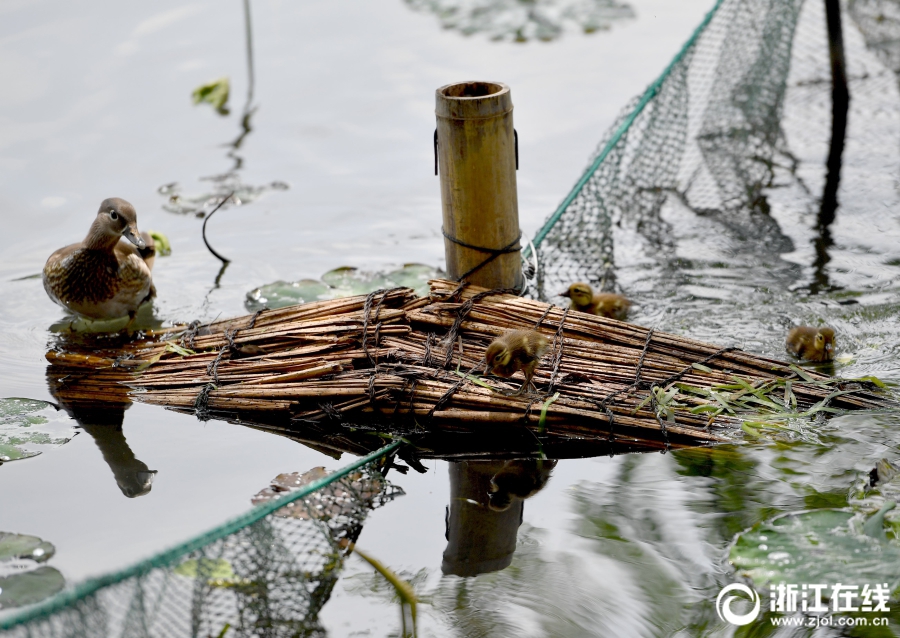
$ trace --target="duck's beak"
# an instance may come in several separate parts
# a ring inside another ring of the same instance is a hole
[[[137,230],[137,228],[132,226],[127,226],[123,232],[123,236],[127,239],[139,249],[144,249],[147,245]]]
[[[566,291],[559,293],[560,296],[569,298],[570,296],[570,291],[566,290]]]

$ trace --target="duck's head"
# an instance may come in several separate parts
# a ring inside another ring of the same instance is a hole
[[[137,223],[137,214],[133,206],[128,202],[120,198],[108,198],[101,203],[93,230],[98,231],[108,237],[115,237],[116,241],[123,236],[138,248],[143,249],[146,245],[138,230]]]
[[[822,360],[832,360],[834,356],[835,334],[833,329],[826,326],[818,329],[814,339],[814,347],[817,352],[822,354]]]
[[[570,298],[574,305],[580,307],[589,306],[593,300],[593,289],[589,284],[582,282],[576,282],[569,286],[568,290],[560,294],[562,296]]]
[[[494,374],[498,374],[498,369],[502,369],[510,363],[512,356],[510,349],[503,342],[495,341],[487,348],[485,355],[485,359],[487,366]]]

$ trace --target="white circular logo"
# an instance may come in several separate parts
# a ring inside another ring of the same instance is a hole
[[[716,598],[716,609],[717,613],[722,620],[737,626],[747,625],[755,620],[759,614],[760,610],[760,598],[756,591],[746,585],[738,583],[733,583],[723,588]],[[733,591],[737,591],[742,593],[748,597],[754,604],[753,609],[746,614],[740,615],[731,611],[731,603],[739,596],[725,596]]]

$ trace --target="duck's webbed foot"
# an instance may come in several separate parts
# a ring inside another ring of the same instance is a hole
[[[129,319],[125,326],[122,328],[121,332],[127,335],[132,334],[131,327],[134,322],[136,318],[136,311],[130,311],[128,315]]]

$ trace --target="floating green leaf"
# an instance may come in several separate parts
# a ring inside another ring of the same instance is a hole
[[[59,571],[52,567],[43,566],[34,570],[18,573],[5,577],[0,577],[0,609],[12,608],[36,603],[60,591],[65,586],[65,579]]]
[[[0,609],[16,607],[36,603],[58,592],[66,584],[63,576],[55,568],[43,566],[32,569],[35,564],[47,561],[56,552],[53,545],[37,537],[6,532],[0,532]]]
[[[325,273],[320,280],[306,279],[295,282],[278,281],[262,286],[247,293],[245,307],[252,312],[264,308],[279,308],[295,304],[365,294],[381,289],[404,287],[412,288],[418,296],[427,296],[429,292],[428,281],[443,276],[439,270],[423,264],[406,264],[400,269],[384,273],[378,272],[365,272],[353,267],[341,267]]]
[[[0,463],[37,456],[44,451],[67,443],[75,435],[74,422],[63,412],[57,411],[53,405],[47,402],[23,398],[0,398]]]
[[[235,580],[235,575],[232,566],[226,559],[214,559],[202,558],[200,559],[191,559],[184,562],[179,565],[173,570],[175,574],[192,578],[200,577],[209,580]]]
[[[28,559],[43,563],[55,554],[55,548],[52,544],[34,536],[17,534],[6,532],[0,532],[0,562],[14,560],[21,560]]]
[[[220,115],[228,115],[229,113],[227,106],[230,90],[230,81],[228,77],[223,77],[216,80],[209,82],[198,87],[192,92],[193,101],[195,105],[204,102],[211,104]]]
[[[148,232],[154,241],[156,254],[160,256],[168,256],[172,253],[171,245],[166,235],[161,232],[150,230]]]
[[[327,285],[317,280],[306,279],[295,282],[278,281],[256,288],[247,294],[245,304],[247,309],[254,312],[265,307],[272,308],[279,308],[295,304],[327,299],[332,298],[332,289]]]
[[[856,584],[889,583],[892,592],[897,593],[900,582],[896,567],[900,562],[900,545],[870,537],[860,530],[860,516],[852,511],[833,509],[821,509],[784,515],[755,525],[737,536],[730,550],[729,559],[741,575],[751,579],[758,588],[773,582],[806,583],[831,583],[840,582]]]

